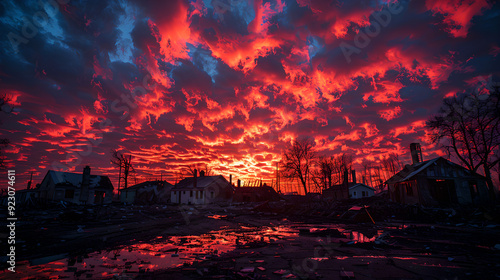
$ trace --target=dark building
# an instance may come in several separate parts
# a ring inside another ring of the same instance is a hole
[[[195,176],[186,178],[177,183],[171,190],[171,202],[181,204],[206,204],[218,202],[227,202],[231,200],[233,195],[233,188],[230,183],[222,175],[214,176],[204,176],[204,172],[200,172],[199,178],[197,175],[197,171],[195,170]]]
[[[171,198],[171,194],[170,192],[173,187],[174,186],[166,181],[157,180],[155,181],[146,181],[121,190],[120,193],[120,201],[125,203],[146,204],[169,203]]]
[[[38,188],[40,199],[44,200],[61,201],[65,201],[78,204],[98,204],[111,203],[113,195],[113,186],[108,176],[94,175],[89,174],[91,170],[89,166],[84,167],[83,174],[49,170]]]
[[[263,186],[253,187],[236,187],[234,191],[233,202],[255,202],[272,201],[276,201],[280,200],[280,195],[271,187],[265,184]]]
[[[322,191],[322,197],[326,199],[333,199],[335,200],[353,198],[361,198],[366,197],[373,196],[375,190],[367,185],[357,182],[356,178],[356,174],[355,170],[351,170],[351,180],[349,183],[349,174],[346,170],[344,173],[343,184],[333,185],[327,189]]]
[[[425,161],[422,161],[420,146],[412,145],[410,146],[413,163],[412,165],[407,165],[399,172],[385,182],[388,187],[390,198],[394,201],[406,204],[418,204],[426,206],[451,206],[461,204],[479,204],[488,200],[488,191],[485,178],[478,174],[450,161],[440,157]]]

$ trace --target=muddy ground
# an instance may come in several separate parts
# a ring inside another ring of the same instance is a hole
[[[500,226],[492,219],[458,219],[455,213],[435,221],[427,222],[419,220],[400,219],[397,215],[388,215],[384,220],[376,209],[371,210],[375,223],[369,220],[330,214],[330,210],[319,213],[317,209],[291,212],[275,211],[268,205],[257,204],[230,206],[179,207],[175,206],[128,206],[117,204],[97,207],[56,207],[52,209],[24,211],[18,222],[16,253],[18,273],[0,272],[0,278],[15,279],[21,278],[114,279],[346,279],[500,279]]]

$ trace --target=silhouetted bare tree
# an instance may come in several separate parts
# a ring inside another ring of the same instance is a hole
[[[382,157],[381,161],[384,171],[388,176],[384,176],[389,178],[391,177],[402,169],[402,164],[399,158],[399,155],[395,153],[389,153],[389,154],[383,157]]]
[[[495,193],[491,175],[491,170],[500,160],[498,156],[498,151],[500,144],[500,115],[499,111],[500,103],[500,93],[497,86],[487,94],[472,93],[445,99],[437,115],[430,118],[426,125],[431,129],[432,139],[436,142],[440,143],[447,152],[449,156],[454,155],[470,170],[475,172],[482,166],[486,177],[490,195],[494,197]]]
[[[282,157],[281,163],[282,167],[282,173],[284,177],[289,178],[298,178],[303,187],[305,194],[309,193],[308,192],[307,187],[307,182],[309,177],[312,170],[312,166],[316,157],[316,154],[313,149],[314,143],[313,139],[309,138],[304,138],[300,139],[294,139],[292,146],[287,149],[284,153]]]
[[[2,95],[0,95],[0,111],[3,112],[8,113],[12,112],[13,108],[9,105],[9,102],[13,99],[5,94]],[[1,140],[0,138],[0,169],[4,169],[6,168],[5,163],[5,157],[2,152],[2,147],[6,147],[9,145],[10,141],[6,138],[2,138]]]
[[[9,140],[7,139],[0,139],[0,169],[4,169],[6,168],[5,163],[5,158],[2,153],[2,146],[5,147],[7,147],[9,143]]]
[[[120,190],[120,182],[122,178],[124,181],[124,188],[127,188],[128,184],[128,178],[131,172],[135,172],[131,162],[131,155],[126,155],[121,153],[116,150],[112,150],[111,153],[112,154],[111,163],[119,167],[120,168],[119,177],[119,183],[118,190]]]
[[[211,176],[213,173],[213,169],[212,165],[204,163],[196,163],[198,164],[193,164],[189,165],[185,168],[186,170],[187,176],[194,176],[195,169],[196,170],[197,170],[199,177],[200,172],[203,171],[205,176]]]
[[[315,184],[319,186],[323,189],[326,189],[332,186],[333,180],[332,175],[333,177],[333,173],[335,166],[335,158],[332,156],[328,157],[320,156],[318,159],[317,164],[318,168],[315,172],[314,180]]]
[[[335,180],[337,184],[343,184],[344,174],[349,171],[353,169],[352,168],[353,159],[352,155],[343,153],[335,156],[333,160],[333,172],[335,176],[333,176],[337,179]]]

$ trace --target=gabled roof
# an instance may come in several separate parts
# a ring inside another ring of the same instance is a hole
[[[174,186],[170,183],[166,181],[154,180],[156,181],[146,181],[129,187],[125,189],[120,190],[122,191],[127,190],[133,190],[141,188],[146,188],[158,186],[156,187],[172,187]]]
[[[360,183],[349,182],[347,186],[348,186],[349,190],[350,189],[359,185],[362,185],[374,190],[374,189],[364,184]],[[335,190],[341,188],[342,188],[346,185],[342,184],[336,184],[338,185],[333,185],[329,188],[325,190]]]
[[[409,180],[416,175],[420,173],[438,161],[442,160],[453,166],[455,166],[464,169],[465,172],[471,172],[460,165],[454,163],[442,157],[438,157],[433,159],[414,164],[405,166],[401,171],[397,173],[385,182],[387,184],[402,182]],[[475,173],[471,175],[483,177],[476,173]]]
[[[219,186],[222,187],[230,186],[229,182],[221,175],[216,175],[218,176],[205,176],[197,177],[197,184],[196,189],[203,189],[210,186],[214,184]],[[173,190],[182,189],[194,189],[194,177],[189,177],[184,179],[179,182],[174,186]]]
[[[424,170],[439,159],[442,157],[438,157],[433,159],[414,164],[405,166],[401,171],[397,173],[385,182],[388,183],[393,183],[406,181]]]
[[[354,184],[353,182],[352,186],[349,186],[349,189],[353,189],[359,187],[364,187],[372,190],[375,191],[375,189],[371,187],[361,183],[356,183]]]
[[[83,174],[49,170],[46,176],[49,176],[51,178],[55,185],[62,185],[73,186],[77,188],[80,188],[82,184]],[[90,179],[89,188],[96,188],[100,187],[109,188],[113,188],[112,184],[108,176],[96,175],[90,175]]]

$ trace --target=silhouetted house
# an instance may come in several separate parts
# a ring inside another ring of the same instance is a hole
[[[265,184],[263,186],[255,187],[236,187],[234,190],[233,202],[255,202],[272,201],[276,201],[280,200],[280,195],[271,187]]]
[[[39,194],[40,194],[39,190],[35,189],[23,189],[25,190],[20,190],[16,191],[15,196],[16,203],[22,204],[27,203],[31,201],[36,200],[39,198]]]
[[[103,204],[112,202],[113,192],[113,186],[108,176],[92,175],[90,173],[90,167],[86,166],[82,174],[49,170],[43,180],[39,187],[39,194],[41,199],[52,201],[65,201],[78,204]]]
[[[39,196],[39,191],[36,189],[25,189],[21,190],[16,190],[15,195],[15,201],[17,205],[24,205],[28,204],[33,203],[38,200]],[[1,196],[0,199],[0,205],[7,206],[8,206],[8,199],[7,192],[7,188],[5,189],[5,196],[3,191]]]
[[[229,201],[232,199],[233,193],[233,187],[222,175],[214,176],[204,176],[204,171],[200,172],[200,177],[197,177],[197,173],[195,169],[195,176],[186,178],[177,183],[171,190],[171,202],[181,204],[206,204],[218,202]]]
[[[349,174],[346,170],[344,173],[343,184],[333,185],[327,189],[322,191],[322,197],[326,199],[332,199],[336,200],[352,198],[359,198],[363,197],[363,193],[367,197],[373,195],[374,189],[361,183],[357,183],[356,178],[356,174],[355,170],[351,170],[351,178],[352,182],[349,182]]]
[[[422,157],[418,143],[412,143],[411,150],[413,165],[405,165],[405,168],[386,181],[390,197],[394,201],[406,204],[418,204],[426,206],[450,206],[460,204],[477,204],[488,201],[488,192],[485,177],[482,176],[459,165],[440,157],[425,161],[421,161]]]
[[[370,197],[374,195],[375,189],[364,184],[360,183],[349,183],[349,198],[357,199],[358,198]]]
[[[160,204],[169,203],[171,198],[171,190],[174,186],[166,181],[155,180],[157,181],[149,181],[143,182],[139,184],[134,185],[125,189],[120,190],[120,201],[125,203],[146,204]]]

